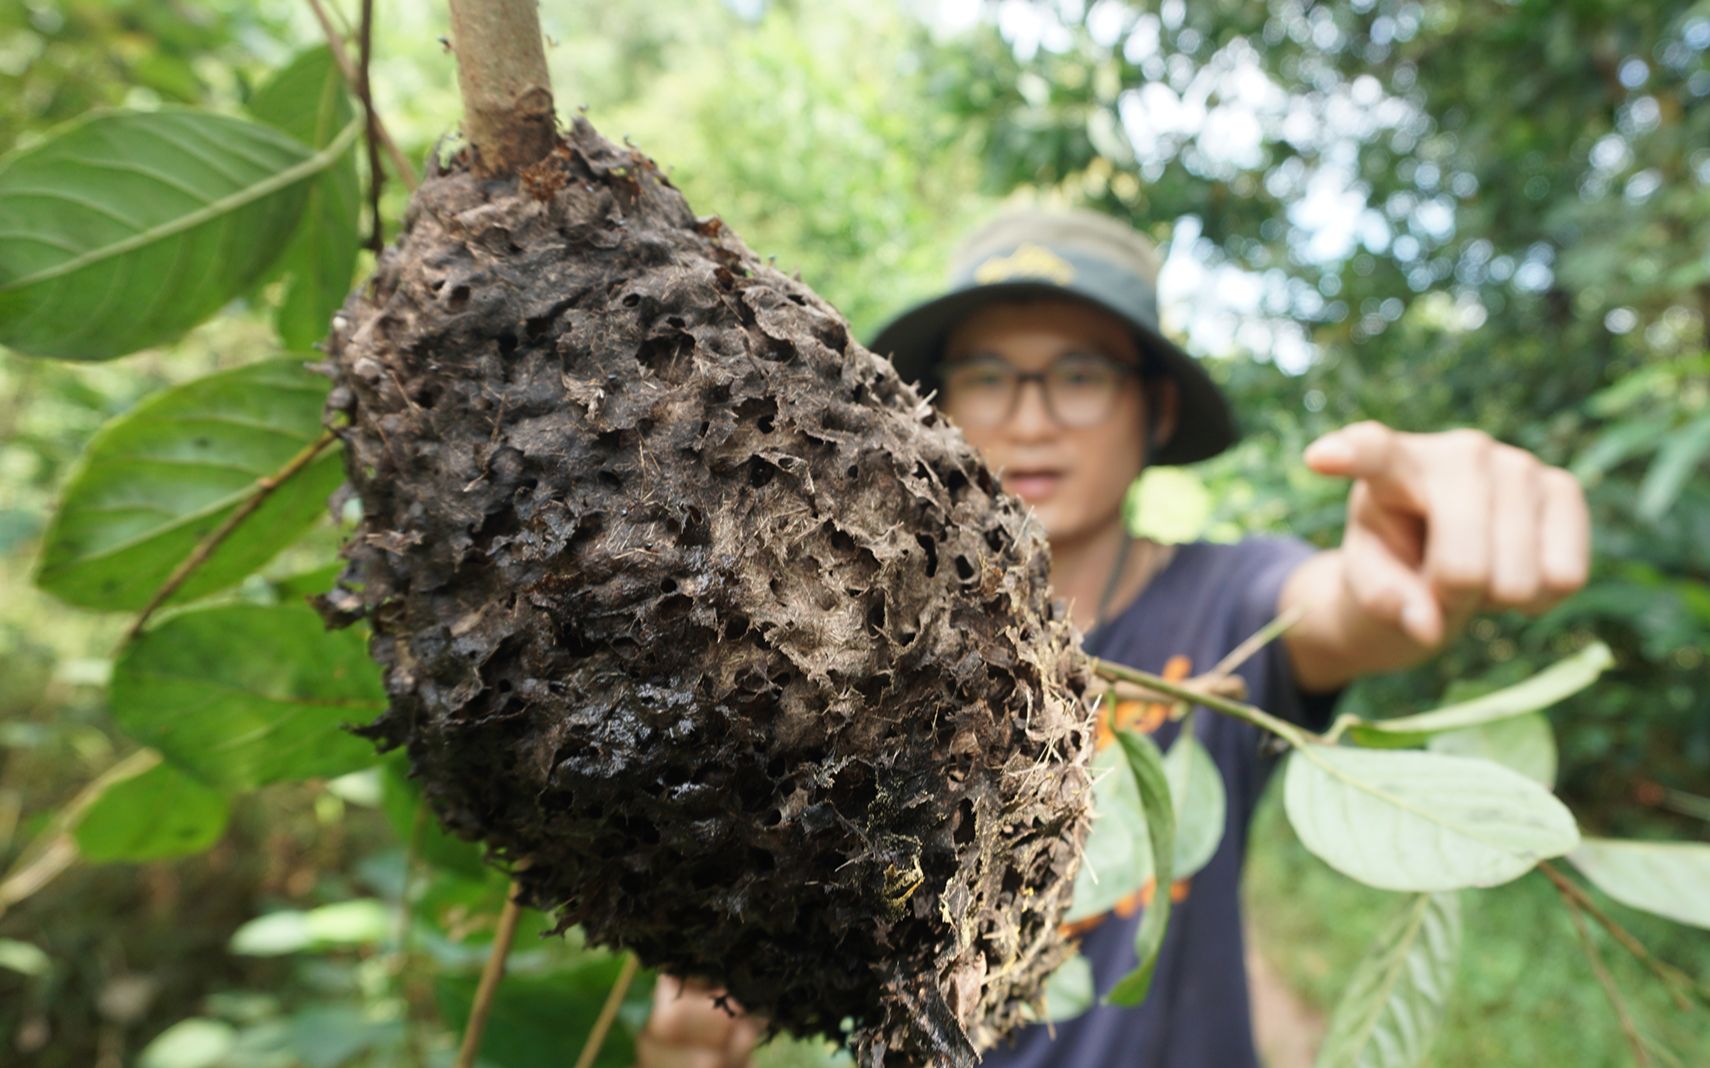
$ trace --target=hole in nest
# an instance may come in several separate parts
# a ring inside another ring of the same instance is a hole
[[[468,303],[471,291],[467,285],[459,285],[452,288],[448,297],[448,306],[454,310],[460,309]]]
[[[975,570],[972,564],[965,555],[958,554],[955,558],[954,562],[958,576],[964,582],[971,580],[974,576]]]
[[[974,841],[976,834],[974,805],[972,801],[964,799],[958,806],[956,814],[956,822],[953,832],[953,841],[958,847],[969,845]]]
[[[498,350],[502,356],[509,356],[515,353],[519,344],[518,336],[512,331],[507,331],[500,334],[497,339]]]
[[[678,588],[678,584],[674,578],[666,577],[661,580],[659,584],[660,591],[667,594],[674,593]]]
[[[622,480],[614,473],[609,470],[603,469],[598,472],[596,476],[601,485],[614,489],[622,488]]]
[[[551,328],[554,320],[553,315],[543,315],[529,318],[525,322],[524,332],[529,339],[536,340],[546,335]]]
[[[758,456],[753,456],[747,463],[747,475],[750,486],[757,488],[761,488],[773,481],[777,473],[777,468],[769,462]]]
[[[748,851],[748,859],[746,867],[752,872],[770,872],[776,869],[776,862],[771,852],[759,848],[751,847]]]
[[[843,552],[854,552],[856,544],[853,538],[843,530],[833,527],[830,536],[830,543],[833,548]]]
[[[641,300],[641,296],[637,293],[631,292],[625,294],[621,299],[620,303],[625,307],[632,308],[637,306]]]
[[[773,399],[766,397],[757,397],[744,400],[735,409],[735,416],[739,421],[752,422],[761,433],[768,434],[774,430],[774,421],[777,414],[777,404]]]
[[[923,534],[916,534],[916,539],[925,552],[926,562],[926,575],[929,579],[937,574],[938,561],[935,542],[930,536]]]

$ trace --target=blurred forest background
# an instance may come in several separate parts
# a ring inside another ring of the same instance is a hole
[[[1595,510],[1596,564],[1589,588],[1544,618],[1490,617],[1427,668],[1359,685],[1349,700],[1363,712],[1407,711],[1525,677],[1593,634],[1615,649],[1618,668],[1555,710],[1561,791],[1592,833],[1710,840],[1710,102],[1710,3],[1610,0],[1415,0],[1030,3],[775,2],[542,0],[559,103],[655,155],[700,212],[714,213],[842,308],[862,334],[938,280],[946,250],[964,228],[1016,194],[1092,205],[1133,220],[1166,247],[1165,317],[1237,401],[1246,439],[1214,463],[1151,473],[1133,495],[1135,524],[1176,540],[1284,531],[1334,545],[1347,487],[1307,472],[1298,453],[1325,429],[1368,417],[1414,431],[1474,425],[1578,473]],[[390,778],[273,786],[240,802],[220,844],[201,856],[143,865],[79,865],[24,901],[0,901],[0,1063],[44,1066],[417,1064],[399,1020],[444,1012],[455,1030],[473,980],[414,989],[382,902],[400,893],[410,807]],[[25,853],[58,809],[132,748],[113,728],[102,689],[125,621],[70,609],[31,587],[30,573],[57,494],[94,429],[161,387],[280,353],[269,288],[175,344],[105,364],[77,365],[0,353],[0,872]],[[189,104],[237,113],[266,78],[322,36],[301,0],[28,0],[0,5],[0,153],[95,107]],[[1548,884],[1534,877],[1469,901],[1467,951],[1435,1065],[1629,1064],[1620,1033]],[[1248,893],[1259,946],[1307,1036],[1386,913],[1384,895],[1351,884],[1305,854],[1270,810],[1255,832]],[[419,169],[459,114],[442,5],[380,0],[371,64],[378,112]],[[604,957],[563,958],[524,942],[505,1027],[504,1065],[569,1063],[588,1021],[557,1014],[548,991],[587,987],[596,1007],[615,967]],[[468,930],[420,934],[421,950],[467,970],[503,887],[470,871],[462,883],[431,884]],[[1610,963],[1641,1015],[1708,1060],[1710,1036],[1681,1020],[1625,958]],[[1632,928],[1665,959],[1710,976],[1710,937],[1632,914]],[[338,534],[331,522],[234,595],[265,600],[292,592],[273,580],[326,557]],[[406,191],[386,183],[380,225],[395,236]]]

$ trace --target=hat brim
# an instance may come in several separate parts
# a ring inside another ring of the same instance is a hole
[[[1103,299],[1073,287],[1031,280],[990,284],[974,284],[959,288],[910,308],[887,323],[875,336],[870,350],[891,359],[901,378],[931,390],[941,388],[936,371],[948,333],[971,312],[993,302],[1046,298],[1071,299],[1090,304],[1131,326],[1179,387],[1177,425],[1170,439],[1153,453],[1151,463],[1161,465],[1187,464],[1206,459],[1225,450],[1240,437],[1235,418],[1224,397],[1199,363],[1142,320]]]

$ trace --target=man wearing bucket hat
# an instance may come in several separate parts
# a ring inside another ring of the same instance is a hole
[[[1582,492],[1572,475],[1473,429],[1407,434],[1370,421],[1341,428],[1311,443],[1302,458],[1313,471],[1352,480],[1341,546],[1321,552],[1292,537],[1168,545],[1130,535],[1121,510],[1128,487],[1148,464],[1186,464],[1214,456],[1237,440],[1236,420],[1207,373],[1159,329],[1156,254],[1144,236],[1117,220],[1085,212],[1021,208],[1002,213],[963,241],[943,292],[901,313],[880,331],[871,346],[928,391],[1013,493],[1033,508],[1051,543],[1053,584],[1095,655],[1178,679],[1208,670],[1274,617],[1299,615],[1294,627],[1236,668],[1251,702],[1311,727],[1327,724],[1339,688],[1359,676],[1410,666],[1432,655],[1487,607],[1543,612],[1584,584],[1589,564],[1589,520]],[[986,1065],[1079,1068],[1121,1064],[1181,1068],[1255,1068],[1238,894],[1247,827],[1270,768],[1258,729],[1225,717],[1199,716],[1194,729],[1223,778],[1227,800],[1224,835],[1209,863],[1169,890],[1176,904],[1146,1002],[1130,1010],[1102,1004],[1072,1020],[1028,1029],[986,1057]],[[757,1027],[714,1008],[708,993],[664,983],[639,1047],[641,1068],[745,1065]],[[1075,925],[1101,995],[1134,966],[1134,932],[1153,888]],[[1145,705],[1118,705],[1122,725],[1152,731],[1162,747],[1173,745],[1181,725]]]

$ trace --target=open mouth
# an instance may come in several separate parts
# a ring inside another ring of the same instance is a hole
[[[1030,504],[1040,503],[1053,495],[1064,478],[1064,472],[1052,469],[1024,469],[1006,470],[1001,477],[1006,490]]]

